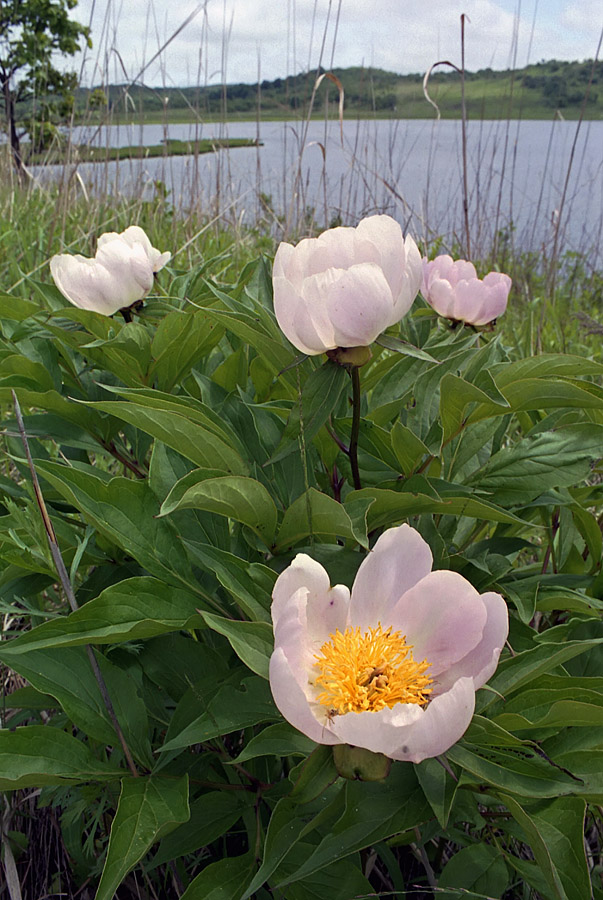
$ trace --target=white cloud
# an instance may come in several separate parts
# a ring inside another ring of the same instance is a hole
[[[332,0],[330,17],[328,0],[229,0],[208,0],[207,5],[145,70],[144,83],[178,85],[222,81],[225,67],[227,81],[255,81],[260,57],[262,78],[271,79],[316,67],[324,37],[323,65],[346,66],[364,64],[404,73],[425,71],[436,59],[447,58],[460,64],[460,14],[466,12],[466,66],[471,70],[485,67],[504,68],[512,65],[515,49],[518,66],[541,58],[580,59],[595,55],[597,36],[598,0],[584,0],[570,5],[541,0],[532,36],[533,5],[523,0],[521,20],[516,20],[516,0],[424,0],[420,5],[413,0],[342,0],[334,52],[333,48],[338,0]],[[85,67],[86,82],[125,80],[134,77],[199,5],[195,0],[96,0],[92,31],[94,45]],[[81,0],[74,15],[86,23],[93,0]]]

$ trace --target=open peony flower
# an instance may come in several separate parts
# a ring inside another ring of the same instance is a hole
[[[270,661],[270,686],[277,706],[287,720],[317,743],[354,745],[399,760],[415,762],[441,754],[460,739],[470,723],[474,710],[475,692],[493,674],[508,633],[508,611],[502,596],[491,592],[480,595],[466,579],[452,571],[431,571],[432,556],[427,542],[407,524],[385,531],[359,568],[351,593],[344,585],[331,586],[325,568],[305,554],[299,554],[275,582],[272,611],[276,647]]]
[[[411,236],[404,238],[399,224],[388,215],[376,215],[362,220],[357,227],[338,227],[326,231],[317,238],[303,240],[295,247],[287,243],[280,243],[275,257],[273,270],[274,308],[278,324],[291,343],[303,353],[315,355],[340,347],[366,346],[373,342],[385,329],[399,321],[409,310],[419,290],[422,274],[421,256]]]
[[[80,255],[61,254],[53,256],[50,261],[50,270],[55,283],[63,295],[75,306],[109,316],[121,309],[128,307],[144,298],[152,288],[154,272],[159,270],[169,260],[171,253],[162,254],[152,246],[144,231],[137,226],[132,226],[121,234],[109,233],[99,237],[95,258],[87,258]]]
[[[464,260],[453,261],[449,255],[441,255],[430,261],[423,259],[423,280],[421,292],[425,299],[439,315],[455,320],[474,325],[484,325],[492,321],[505,312],[512,279],[508,275],[492,271],[482,280],[478,279],[475,268],[472,263]]]

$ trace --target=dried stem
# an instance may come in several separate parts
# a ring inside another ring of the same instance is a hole
[[[79,607],[58,544],[55,532],[46,507],[33,461],[18,399],[13,389],[12,395],[18,427],[25,452],[32,480],[36,500],[44,525],[50,550],[59,579],[72,611],[76,611]],[[92,647],[87,643],[86,651],[105,706],[121,745],[129,768],[134,778],[139,776],[132,756],[120,726],[102,673]]]

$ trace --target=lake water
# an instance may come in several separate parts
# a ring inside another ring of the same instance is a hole
[[[114,126],[98,129],[91,142],[101,146],[155,145],[168,137],[183,140],[225,137],[260,138],[262,147],[241,148],[209,154],[80,165],[78,171],[88,189],[129,194],[141,192],[151,200],[161,181],[176,207],[198,207],[208,215],[252,223],[260,219],[278,235],[300,224],[306,215],[322,225],[336,220],[348,225],[375,211],[387,211],[418,239],[430,242],[441,237],[444,246],[464,245],[463,232],[461,125],[457,120],[345,120],[342,134],[338,121],[236,123],[208,125],[178,125]],[[473,256],[489,252],[495,237],[512,242],[517,249],[551,252],[556,230],[559,249],[587,252],[593,262],[600,263],[603,216],[603,121],[582,122],[574,148],[577,122],[553,121],[469,121],[467,130],[470,227]],[[91,140],[92,130],[75,129],[74,142]]]

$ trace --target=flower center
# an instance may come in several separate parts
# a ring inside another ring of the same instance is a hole
[[[428,703],[432,680],[422,673],[431,665],[426,659],[418,663],[412,658],[412,645],[407,645],[405,637],[399,632],[392,633],[391,627],[384,632],[380,623],[362,634],[359,628],[348,627],[342,634],[338,629],[322,646],[314,664],[319,671],[315,683],[325,689],[317,698],[318,702],[328,707],[331,714],[342,715],[349,712],[376,711],[402,703],[412,703],[424,706]]]

